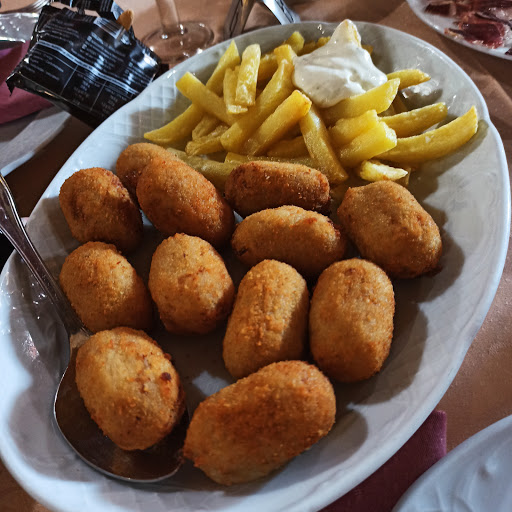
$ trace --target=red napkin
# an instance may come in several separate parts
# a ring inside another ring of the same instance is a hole
[[[5,82],[6,79],[25,55],[28,49],[29,41],[27,43],[3,50],[0,50],[0,124],[8,122],[25,116],[32,113],[51,106],[50,102],[38,96],[21,89],[15,88],[11,94]]]
[[[351,491],[322,510],[322,512],[390,512],[404,493],[416,479],[446,454],[446,414],[442,411],[434,411],[411,438],[395,455],[373,474]]]

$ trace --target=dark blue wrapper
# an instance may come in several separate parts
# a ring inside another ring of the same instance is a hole
[[[44,97],[91,126],[97,126],[119,108],[141,93],[161,70],[161,63],[157,55],[136,39],[132,29],[126,30],[115,21],[122,11],[112,0],[63,0],[66,5],[78,8],[78,12],[67,8],[60,9],[50,6],[44,7],[34,29],[28,53],[6,81],[11,91],[16,86]],[[84,9],[97,11],[98,16],[86,15]]]

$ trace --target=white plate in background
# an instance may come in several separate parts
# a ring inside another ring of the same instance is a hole
[[[512,466],[512,416],[508,416],[484,429],[460,444],[434,465],[411,486],[394,508],[392,512],[423,512],[427,511],[452,512],[483,511],[502,512],[510,512],[512,508],[512,488],[511,484]]]
[[[447,102],[450,116],[462,115],[474,104],[481,119],[478,134],[457,153],[427,165],[412,178],[411,189],[440,226],[444,245],[440,274],[395,283],[397,303],[394,338],[389,359],[380,373],[365,383],[335,386],[338,408],[336,425],[328,436],[280,470],[260,481],[226,488],[215,484],[188,463],[168,482],[146,486],[127,485],[98,474],[75,456],[60,436],[52,420],[52,403],[59,376],[59,344],[67,341],[54,313],[18,257],[10,258],[0,278],[0,342],[3,350],[0,360],[0,454],[9,471],[33,497],[51,509],[64,512],[109,512],[288,511],[301,512],[318,510],[353,488],[387,461],[419,427],[440,400],[453,379],[493,300],[504,264],[509,237],[510,199],[508,171],[502,142],[490,119],[484,100],[473,82],[452,60],[431,45],[399,31],[368,23],[357,23],[365,43],[373,45],[375,63],[385,72],[406,68],[420,68],[433,78],[415,89],[408,99],[412,107],[441,100]],[[141,140],[144,132],[159,127],[185,108],[187,101],[176,93],[175,82],[188,70],[205,80],[229,43],[224,42],[182,63],[155,81],[136,99],[115,113],[90,135],[63,166],[38,203],[28,223],[29,234],[56,276],[66,255],[76,247],[58,205],[58,192],[63,181],[79,168],[101,166],[112,169],[120,152],[129,144]],[[208,337],[180,339],[158,332],[157,339],[171,355],[184,381],[189,409],[193,410],[201,399],[232,382],[222,363],[221,346],[222,333]],[[335,24],[312,22],[294,25],[274,26],[237,37],[239,50],[257,41],[265,52],[299,29],[308,41],[333,31]],[[147,276],[152,251],[156,242],[154,238],[130,260],[143,276]]]

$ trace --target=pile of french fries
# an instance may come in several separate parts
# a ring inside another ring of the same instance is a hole
[[[321,108],[293,84],[293,57],[308,53],[325,44],[329,39],[325,37],[307,43],[299,32],[295,32],[272,51],[262,55],[260,46],[254,43],[245,48],[241,56],[234,41],[229,45],[205,85],[188,71],[177,82],[176,87],[192,103],[183,113],[164,126],[144,134],[146,139],[177,152],[182,159],[202,173],[221,190],[230,171],[242,162],[259,159],[301,163],[320,170],[328,177],[333,197],[340,199],[347,187],[354,179],[365,182],[389,179],[407,185],[410,173],[426,161],[444,156],[455,151],[476,133],[478,125],[477,111],[473,106],[463,115],[439,127],[431,128],[445,120],[447,113],[446,103],[438,103],[411,110],[406,109],[401,90],[430,80],[427,74],[417,69],[404,69],[389,74],[385,83],[362,94],[344,99],[329,108]],[[362,45],[356,30],[353,41],[371,53],[373,48]],[[174,148],[187,140],[184,152]]]

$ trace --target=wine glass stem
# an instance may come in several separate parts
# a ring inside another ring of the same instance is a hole
[[[174,0],[156,0],[156,2],[160,16],[161,22],[163,29],[163,33],[170,34],[178,32],[180,33],[184,33],[184,29],[180,21],[179,15]]]

